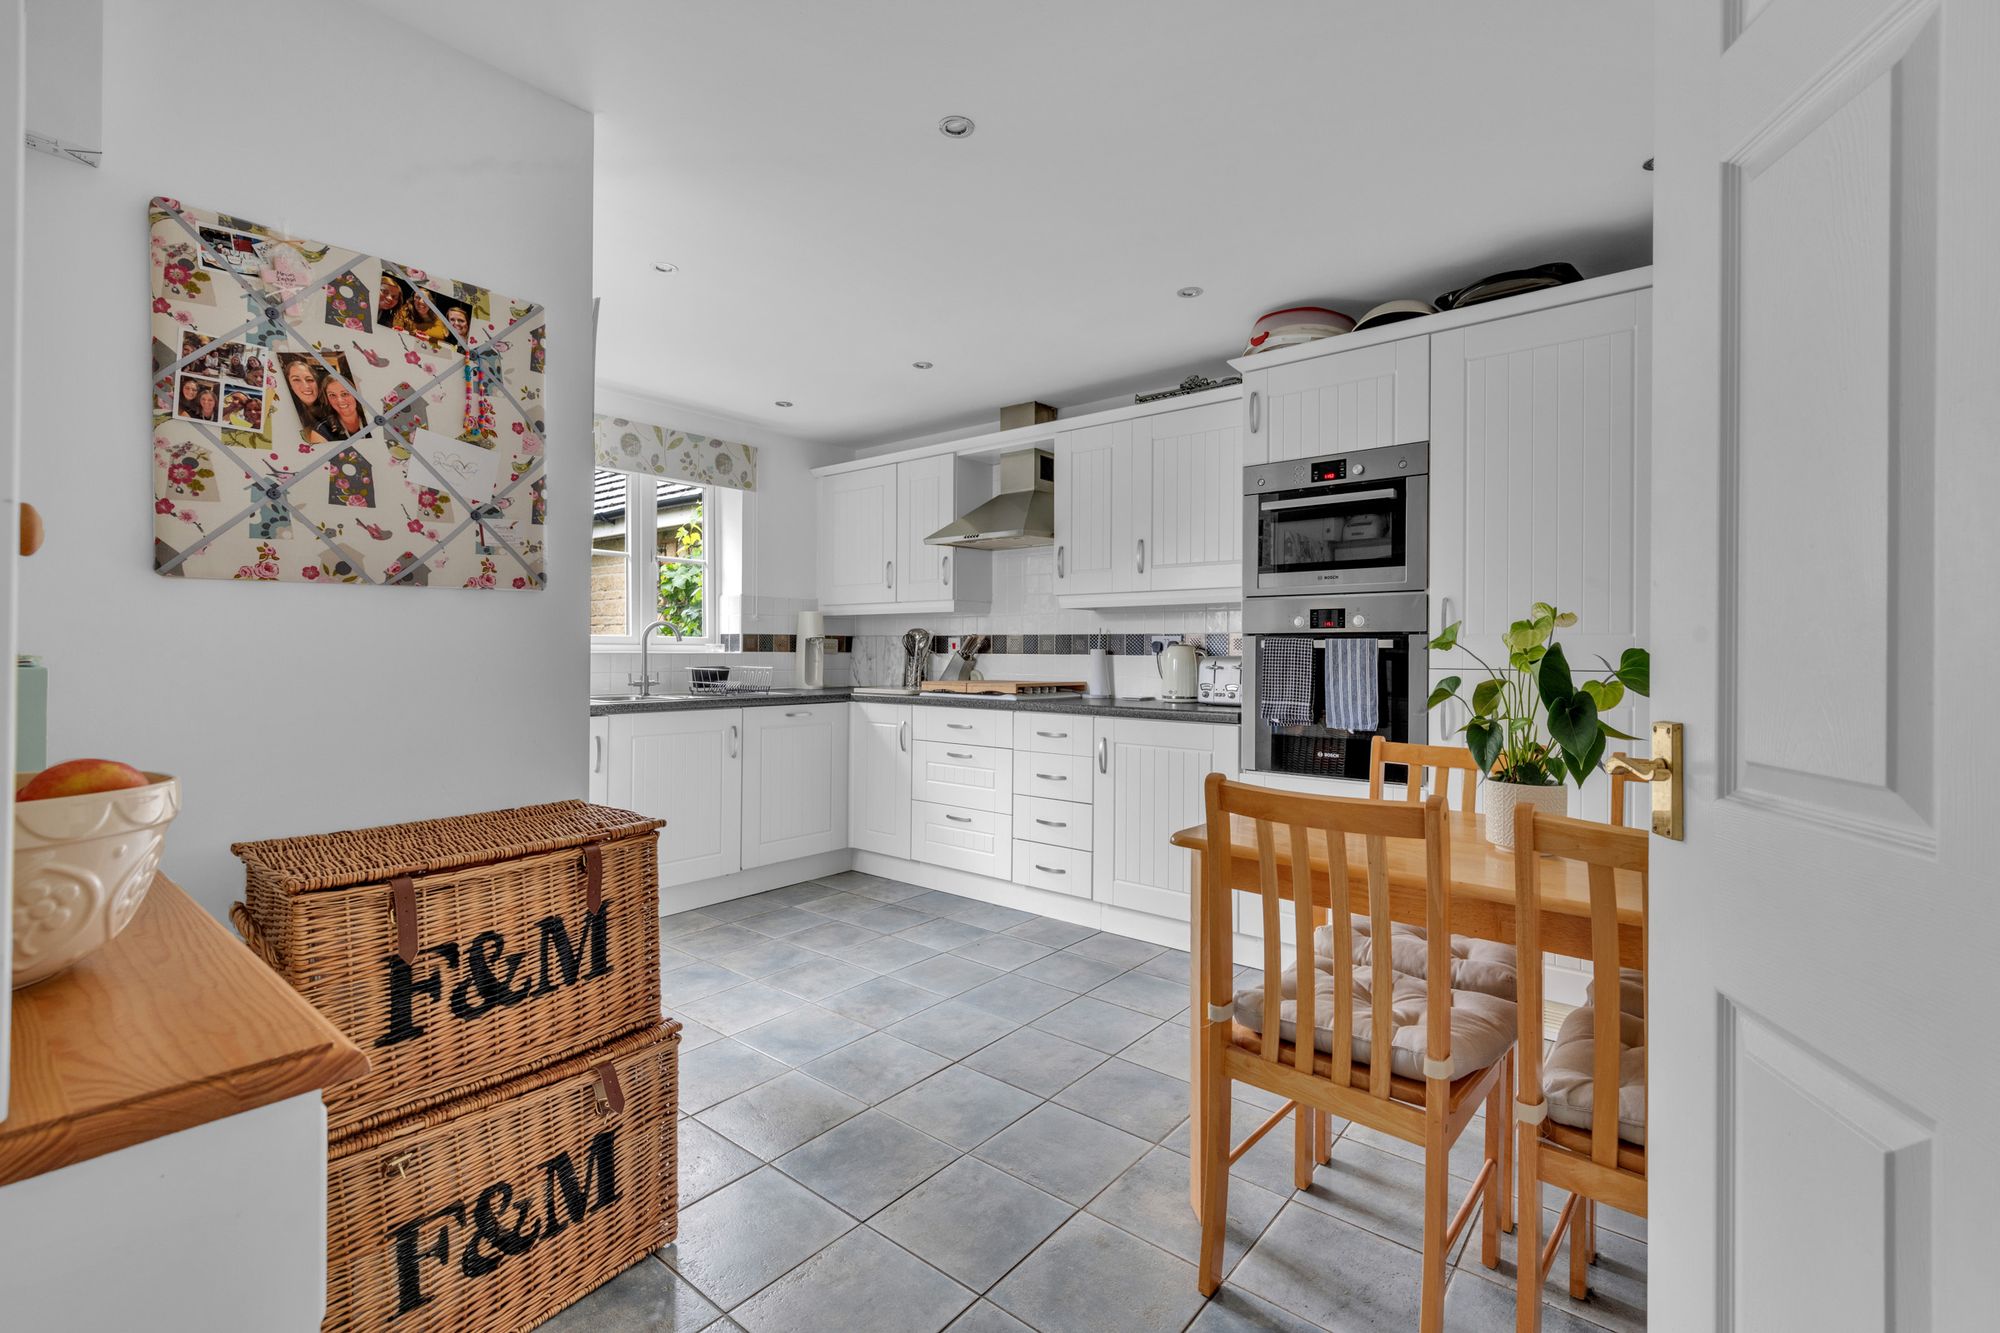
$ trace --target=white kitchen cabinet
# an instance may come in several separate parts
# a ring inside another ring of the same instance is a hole
[[[736,872],[742,867],[743,745],[745,709],[720,709],[622,714],[607,718],[606,803],[667,822],[660,834],[660,870],[662,886],[686,884]]]
[[[965,743],[921,740],[915,743],[914,768],[911,791],[917,801],[964,809],[1006,814],[1011,810],[1014,785],[1014,756],[1011,750]]]
[[[848,845],[849,705],[843,701],[805,705],[757,707],[743,710],[743,750],[741,799],[741,864],[747,869],[840,849]]]
[[[1244,466],[1425,441],[1431,429],[1430,356],[1425,335],[1344,351],[1330,350],[1324,355],[1245,372],[1242,404]]]
[[[588,768],[588,801],[600,804],[609,804],[609,764],[610,716],[599,716],[590,718],[587,764]]]
[[[1190,856],[1168,842],[1174,832],[1204,821],[1204,783],[1209,772],[1236,773],[1239,736],[1237,727],[1125,718],[1098,719],[1095,769],[1094,895],[1100,902],[1168,918],[1188,920]]]
[[[1647,618],[1650,291],[1638,290],[1440,332],[1431,337],[1431,609],[1433,629],[1463,619],[1460,640],[1495,662],[1501,633],[1536,601],[1548,601],[1580,617],[1562,637],[1573,665],[1580,667],[1644,642]],[[1431,666],[1472,666],[1461,651],[1432,658]]]
[[[991,602],[990,553],[928,544],[924,539],[991,495],[990,462],[940,454],[850,471],[830,473],[819,477],[819,592],[822,611],[967,611],[985,609]]]
[[[913,803],[912,860],[1001,880],[1010,878],[1012,844],[1012,818],[1008,813],[955,807],[922,801]]]
[[[1241,427],[1235,403],[1219,402],[1083,427],[1057,436],[1056,557],[1055,593],[1069,605],[1159,602],[1163,597],[1191,593],[1234,598],[1241,583]]]
[[[912,804],[912,706],[858,701],[849,704],[848,788],[849,792],[849,843],[853,848],[908,859],[911,852]]]

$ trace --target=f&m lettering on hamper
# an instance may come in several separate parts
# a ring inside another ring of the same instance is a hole
[[[535,921],[534,970],[522,977],[530,957],[527,949],[509,953],[506,937],[497,930],[482,931],[464,944],[445,942],[422,951],[440,961],[433,963],[422,957],[413,965],[394,952],[384,957],[389,1014],[386,1029],[373,1045],[381,1049],[423,1036],[432,1007],[446,1002],[444,986],[447,971],[459,977],[449,992],[448,1011],[453,1018],[464,1023],[611,973],[609,901],[582,914],[580,933],[573,938],[562,915],[552,914]],[[431,1001],[420,1019],[417,1002],[422,997]]]
[[[598,1132],[585,1150],[581,1178],[568,1150],[540,1163],[539,1195],[532,1183],[524,1193],[505,1181],[494,1181],[469,1202],[461,1199],[392,1229],[398,1294],[397,1318],[435,1299],[423,1289],[424,1261],[448,1267],[453,1261],[455,1235],[458,1239],[457,1266],[466,1279],[479,1279],[497,1270],[510,1256],[520,1255],[620,1199],[615,1148],[616,1126]]]

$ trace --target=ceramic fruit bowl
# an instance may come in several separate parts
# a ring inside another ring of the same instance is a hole
[[[167,827],[181,808],[179,782],[168,775],[149,772],[147,786],[14,803],[13,985],[16,989],[50,977],[115,937],[134,917],[154,880]],[[17,789],[32,774],[16,774]]]

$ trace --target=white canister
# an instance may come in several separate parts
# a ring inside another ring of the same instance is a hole
[[[1099,698],[1111,697],[1114,693],[1112,669],[1108,651],[1102,648],[1088,649],[1084,694],[1088,697]]]
[[[824,654],[825,632],[823,613],[816,611],[802,611],[797,614],[795,645],[795,684],[801,688],[822,688],[824,684]]]

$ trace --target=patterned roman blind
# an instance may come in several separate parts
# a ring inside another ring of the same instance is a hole
[[[754,491],[757,447],[658,425],[598,414],[594,419],[595,455],[598,467],[681,480],[692,484]]]

